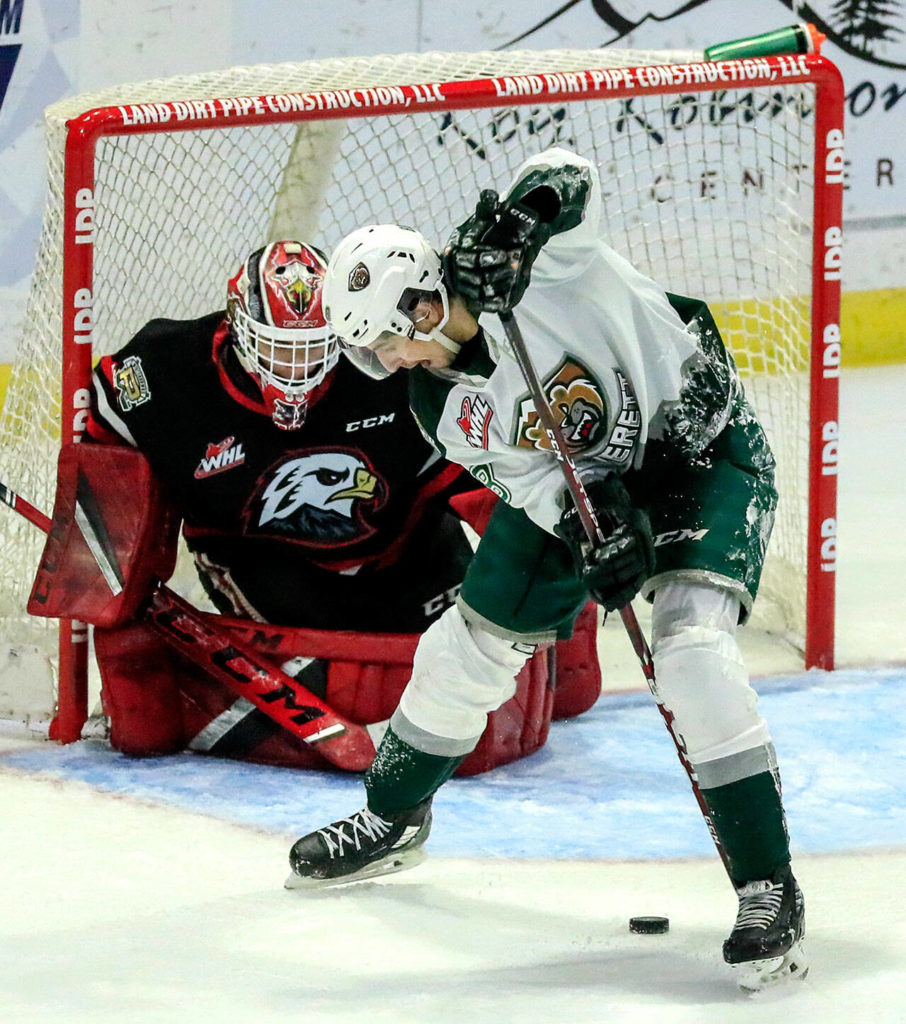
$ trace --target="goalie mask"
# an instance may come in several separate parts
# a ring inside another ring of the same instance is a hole
[[[419,232],[393,225],[370,225],[354,231],[343,239],[331,257],[324,283],[324,311],[330,325],[339,337],[345,354],[360,368],[373,377],[388,376],[378,359],[368,348],[386,333],[424,341],[435,340],[451,351],[458,352],[459,346],[441,332],[449,317],[449,298],[442,276],[439,254]],[[442,311],[440,322],[428,332],[418,331],[418,311],[427,302],[440,301]]]
[[[265,405],[275,424],[284,429],[297,429],[304,423],[310,393],[324,380],[337,361],[339,352],[338,341],[327,325],[322,309],[322,288],[325,272],[325,259],[317,250],[294,241],[278,241],[257,250],[249,256],[229,283],[226,312],[236,353],[242,366],[258,384]]]

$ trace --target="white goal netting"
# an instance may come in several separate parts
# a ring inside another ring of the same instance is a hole
[[[116,349],[151,317],[191,318],[223,307],[226,282],[242,256],[271,237],[302,237],[329,252],[345,232],[366,223],[391,221],[417,227],[439,244],[470,211],[482,187],[504,188],[523,158],[556,143],[596,160],[604,183],[604,216],[610,244],[671,291],[709,300],[770,436],[780,467],[781,506],[758,609],[763,623],[797,638],[804,633],[810,316],[815,87],[745,77],[690,89],[681,82],[661,95],[645,88],[666,82],[667,75],[624,76],[634,87],[628,95],[588,95],[586,69],[629,68],[700,60],[700,55],[597,50],[403,55],[252,67],[129,85],[61,102],[47,110],[49,199],[24,329],[0,425],[0,479],[46,512],[51,509],[61,416],[64,160],[68,121],[93,108],[116,106],[125,112],[123,133],[101,137],[96,148],[91,342],[95,356]],[[54,624],[30,619],[23,613],[44,538],[37,530],[7,510],[0,524],[0,612],[9,644],[0,649],[0,701],[6,679],[35,675],[33,659],[54,651]],[[268,97],[270,110],[298,109],[303,120],[181,130],[180,116],[204,118],[216,98]],[[521,91],[519,105],[430,106],[445,83],[493,78],[507,104]],[[43,690],[32,709],[10,683],[0,717],[38,715],[51,690]],[[417,85],[401,113],[380,113],[381,106],[398,102],[408,84]]]

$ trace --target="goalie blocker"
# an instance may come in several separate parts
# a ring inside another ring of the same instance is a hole
[[[141,453],[125,446],[70,445],[61,450],[53,521],[28,606],[30,614],[79,619],[95,626],[94,646],[102,683],[102,706],[110,721],[111,746],[130,756],[152,756],[190,749],[197,752],[289,767],[325,769],[332,765],[314,748],[165,644],[153,627],[137,617],[158,580],[167,581],[175,565],[178,520]],[[408,680],[418,635],[356,633],[283,627],[214,615],[204,617],[288,673],[350,721],[370,727],[376,743]],[[538,651],[517,677],[517,693],[490,717],[479,745],[457,770],[458,775],[478,774],[531,753],[545,744],[551,719],[571,717],[589,709],[600,694],[601,680],[596,654],[597,610],[591,603],[580,615],[572,638]],[[79,523],[87,510],[100,531],[83,531]]]

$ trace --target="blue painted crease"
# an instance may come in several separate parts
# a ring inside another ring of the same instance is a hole
[[[605,695],[591,711],[575,720],[553,723],[546,747],[529,758],[476,777],[452,780],[438,793],[430,850],[437,856],[478,857],[648,859],[714,856],[714,850],[672,743],[648,693]],[[902,711],[906,694],[906,668],[813,672],[757,681],[761,710],[770,725],[780,762],[793,850],[813,853],[906,846],[906,722]],[[0,765],[35,776],[82,782],[97,789],[293,837],[361,807],[363,796],[360,777],[330,772],[295,771],[221,760],[188,753],[159,759],[127,759],[99,741],[85,741],[65,747],[50,745],[0,756]]]

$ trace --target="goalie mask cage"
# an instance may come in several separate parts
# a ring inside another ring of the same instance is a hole
[[[226,282],[243,256],[270,238],[297,237],[330,251],[346,232],[364,224],[390,221],[417,227],[439,246],[473,208],[480,188],[505,188],[522,159],[557,143],[596,161],[603,181],[603,221],[610,244],[669,290],[709,301],[778,457],[780,506],[756,610],[757,621],[802,645],[807,666],[832,667],[833,643],[841,215],[843,180],[843,88],[836,67],[817,55],[701,62],[701,54],[591,50],[398,55],[252,67],[132,84],[58,103],[46,110],[49,196],[27,313],[0,425],[0,479],[40,508],[51,510],[58,445],[80,437],[85,424],[92,359],[118,348],[152,317],[193,318],[224,306]],[[0,678],[12,679],[0,717],[39,719],[42,702],[58,704],[49,734],[61,740],[77,739],[86,714],[87,628],[76,624],[45,622],[23,612],[44,537],[9,511],[3,517],[0,609],[9,643]],[[23,701],[22,688],[34,691],[47,652],[58,654],[58,687]]]

